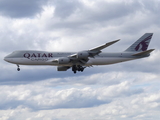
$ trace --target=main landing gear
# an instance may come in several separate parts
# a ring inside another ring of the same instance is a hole
[[[17,65],[17,71],[20,71],[20,67],[21,66]]]
[[[84,72],[83,71],[85,67],[84,67],[80,65],[73,65],[72,67],[72,71],[75,73],[78,71]]]

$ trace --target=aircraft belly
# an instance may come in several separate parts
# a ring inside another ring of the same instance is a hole
[[[88,61],[86,65],[105,65],[117,63],[126,61],[131,60],[133,60],[133,58],[126,58],[112,57],[108,57],[104,58],[92,58]]]

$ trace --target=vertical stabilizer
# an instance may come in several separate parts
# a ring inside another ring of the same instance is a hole
[[[153,34],[154,33],[146,33],[141,37],[133,44],[127,49],[124,51],[129,52],[137,52],[146,51],[147,49]]]

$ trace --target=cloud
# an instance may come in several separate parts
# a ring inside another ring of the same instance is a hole
[[[122,20],[128,15],[129,15],[137,13],[135,12],[141,9],[140,6],[141,6],[137,1],[126,4],[124,1],[120,2],[113,2],[101,1],[97,1],[94,3],[92,5],[90,0],[88,3],[85,1],[78,1],[74,2],[69,0],[68,1],[62,4],[61,5],[61,1],[58,1],[54,2],[54,5],[55,9],[53,14],[54,14],[53,18],[48,26],[51,29],[63,29],[63,28],[71,30],[83,30],[87,29],[87,30],[94,25],[94,28],[105,25],[106,26],[112,26],[112,22],[114,24],[119,24],[119,22],[123,22]],[[66,7],[70,8],[66,10],[65,7]],[[110,21],[113,20],[114,22]]]
[[[38,1],[37,0],[24,2],[16,0],[7,1],[0,1],[0,49],[1,53],[0,58],[0,84],[1,82],[0,89],[0,119],[5,120],[13,119],[12,120],[30,119],[34,120],[51,119],[55,120],[74,119],[80,120],[81,119],[155,119],[159,119],[160,102],[159,93],[159,66],[159,42],[159,8],[160,2],[156,0],[151,1],[149,0],[120,0],[122,1],[112,0],[80,0],[68,0],[64,1],[60,0]],[[86,68],[83,73],[73,74],[71,70],[64,72],[57,72],[56,67],[50,66],[43,66],[39,67],[31,66],[20,66],[21,70],[20,73],[16,71],[17,67],[2,60],[5,56],[15,50],[29,50],[66,51],[79,51],[89,49],[110,41],[121,38],[121,41],[103,50],[103,52],[117,52],[125,50],[127,48],[136,40],[146,32],[153,32],[154,34],[151,42],[149,48],[155,48],[150,57],[133,61],[121,63],[113,65],[103,66],[95,66],[90,68]]]
[[[5,115],[4,115],[0,118],[4,117],[9,118],[20,119],[23,117],[22,116],[27,119],[31,118],[34,119],[42,119],[46,118],[55,119],[55,118],[59,120],[66,118],[67,119],[93,119],[97,118],[106,119],[106,118],[111,119],[147,119],[148,117],[157,119],[159,115],[158,113],[159,107],[159,92],[153,93],[155,94],[149,93],[147,92],[150,92],[146,89],[142,92],[134,93],[134,90],[129,89],[131,84],[128,82],[123,82],[122,84],[116,85],[111,86],[111,88],[103,87],[104,88],[93,89],[86,87],[87,88],[78,89],[74,88],[63,90],[57,90],[43,89],[42,89],[40,85],[39,87],[34,85],[29,87],[31,88],[29,90],[26,86],[26,88],[24,88],[24,86],[12,87],[12,90],[13,94],[8,94],[4,93],[9,97],[7,98],[11,100],[15,99],[24,100],[26,99],[26,104],[20,105],[16,107],[18,108],[12,109],[12,115],[11,113],[11,109],[7,110]],[[72,105],[69,106],[75,106],[80,100],[82,105],[82,103],[87,103],[86,98],[90,98],[90,102],[94,101],[94,97],[92,96],[96,96],[97,94],[98,99],[101,99],[106,100],[110,98],[111,102],[97,106],[89,108],[56,109],[47,109],[48,106],[49,106],[52,107],[54,102],[62,102],[60,103],[64,105],[65,102],[67,106],[68,101],[72,100]],[[31,106],[33,106],[33,105],[37,107],[34,108],[38,109],[43,106],[47,106],[47,107],[44,108],[48,110],[37,110],[33,112]],[[130,95],[125,94],[132,91],[133,93],[134,94]],[[59,99],[55,99],[54,96],[59,96]],[[115,92],[116,91],[117,91],[119,95],[114,94]],[[26,106],[30,103],[32,105],[30,106]],[[76,98],[77,97],[79,98],[78,102]],[[32,90],[35,86],[36,89]],[[2,109],[0,113],[3,113]],[[24,117],[23,114],[27,114]],[[84,99],[80,99],[84,97],[85,95]],[[33,95],[33,97],[29,96]],[[5,90],[7,90],[6,87]],[[154,112],[151,111],[154,110]],[[47,91],[49,90],[50,92]],[[19,115],[18,117],[16,116]]]
[[[65,1],[61,0],[56,0],[53,2],[55,7],[54,15],[57,17],[61,17],[59,18],[66,19],[64,18],[68,17],[75,12],[76,12],[76,11],[80,6],[81,8],[81,4],[80,1],[76,0],[78,1],[69,0]]]
[[[2,15],[13,18],[33,17],[36,14],[40,13],[42,10],[42,6],[44,2],[43,0],[36,0],[32,1],[32,0],[27,1],[23,1],[23,2],[19,0],[4,0],[6,1],[1,0],[0,3],[0,11],[1,15]]]
[[[114,98],[117,98],[121,96],[131,96],[135,94],[139,94],[143,92],[143,90],[139,89],[140,88],[133,90],[129,89],[129,85],[130,86],[129,82],[125,81],[117,85],[113,85],[108,87],[96,88],[85,87],[81,88],[76,88],[60,89],[46,88],[43,86],[39,85],[37,86],[34,82],[33,85],[27,85],[7,86],[1,86],[1,90],[0,95],[2,99],[1,100],[0,109],[14,109],[20,106],[26,107],[32,110],[43,110],[65,108],[84,108],[98,106],[102,104],[108,104],[114,100]]]

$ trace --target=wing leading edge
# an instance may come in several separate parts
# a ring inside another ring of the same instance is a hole
[[[103,49],[119,41],[121,39],[116,40],[111,42],[109,42],[107,43],[97,47],[91,49],[88,51],[93,52],[98,51],[99,52]]]

